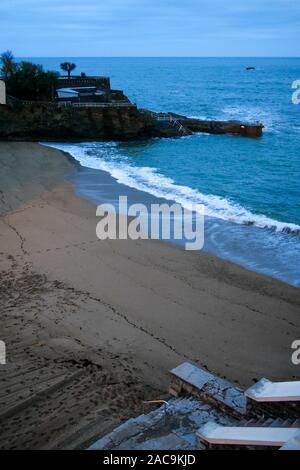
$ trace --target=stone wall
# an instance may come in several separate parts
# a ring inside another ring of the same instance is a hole
[[[112,140],[116,139],[123,140],[148,136],[153,134],[151,121],[141,113],[132,105],[101,107],[90,107],[76,108],[71,106],[62,107],[49,103],[33,103],[24,104],[20,102],[14,102],[13,106],[1,106],[0,111],[0,140],[20,140],[37,141],[42,140],[55,141]]]
[[[85,77],[71,76],[70,78],[66,77],[61,77],[56,80],[56,88],[73,87],[77,87],[96,86],[100,88],[110,90],[110,81],[109,77]]]

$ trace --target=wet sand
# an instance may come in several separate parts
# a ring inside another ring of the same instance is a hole
[[[183,361],[190,361],[243,386],[248,386],[261,377],[278,380],[300,378],[299,366],[291,364],[291,344],[300,335],[300,291],[276,280],[250,272],[238,266],[203,253],[195,254],[159,241],[98,241],[95,230],[97,222],[94,205],[76,196],[70,183],[64,182],[64,176],[76,169],[76,164],[62,152],[31,143],[1,143],[0,148],[0,285],[1,305],[0,339],[7,343],[7,365],[0,365],[0,449],[75,448],[84,447],[126,418],[142,412],[142,400],[165,397],[168,384],[168,370]]]

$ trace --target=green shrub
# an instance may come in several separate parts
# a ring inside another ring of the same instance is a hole
[[[60,75],[58,73],[51,71],[44,71],[43,66],[26,61],[16,63],[11,52],[7,51],[1,55],[1,74],[5,80],[7,89],[7,94],[19,99],[37,101],[47,101],[52,99],[55,79]]]

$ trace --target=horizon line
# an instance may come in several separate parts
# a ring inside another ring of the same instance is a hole
[[[104,56],[82,56],[70,55],[52,56],[44,55],[46,56],[38,55],[15,55],[15,58],[19,59],[26,58],[31,58],[33,59],[37,58],[60,59],[64,58],[97,59],[101,58],[104,59],[114,59],[112,58],[121,59],[182,59],[300,59],[300,56],[153,56]]]

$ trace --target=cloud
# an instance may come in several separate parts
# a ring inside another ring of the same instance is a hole
[[[248,2],[236,0],[81,0],[0,0],[0,43],[2,49],[13,49],[16,55],[32,56],[85,55],[115,55],[119,56],[138,55],[203,55],[207,56],[224,55],[276,55],[280,49],[280,55],[299,55],[299,45],[296,39],[300,30],[300,2],[296,0],[252,0]]]

